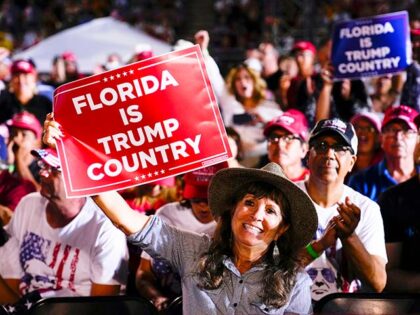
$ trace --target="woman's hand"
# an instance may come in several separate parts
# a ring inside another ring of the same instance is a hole
[[[206,30],[199,30],[194,36],[196,44],[198,44],[203,52],[207,52],[207,51],[209,44],[210,39],[209,34]]]
[[[42,140],[45,144],[52,148],[56,148],[56,139],[60,139],[63,135],[62,131],[60,129],[61,127],[59,123],[54,120],[54,113],[50,113],[46,115],[46,119],[44,122],[44,126]]]

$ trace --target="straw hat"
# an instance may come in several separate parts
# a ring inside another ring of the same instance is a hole
[[[318,223],[317,214],[313,203],[307,194],[303,191],[295,184],[288,179],[279,165],[275,163],[270,163],[260,169],[248,168],[229,168],[218,171],[211,181],[209,188],[209,205],[213,215],[216,218],[221,216],[223,212],[231,210],[231,200],[240,185],[255,182],[263,182],[268,183],[278,188],[284,195],[288,201],[290,206],[290,217],[291,225],[286,233],[292,233],[292,237],[293,247],[297,248],[305,246],[314,238]]]

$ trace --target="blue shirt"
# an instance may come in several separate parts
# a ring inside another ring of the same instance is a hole
[[[388,188],[397,184],[397,182],[390,174],[386,166],[385,158],[382,161],[368,168],[353,175],[349,179],[348,186],[352,187],[353,189],[375,201],[376,201],[381,193]]]
[[[199,281],[197,277],[198,261],[202,254],[208,250],[211,241],[210,236],[197,234],[178,229],[165,223],[158,216],[153,216],[142,230],[129,236],[128,240],[135,245],[139,246],[153,257],[157,256],[168,260],[172,266],[181,275],[183,298],[183,314],[283,314],[289,312],[299,314],[312,314],[310,286],[312,281],[304,271],[298,273],[295,285],[286,304],[278,309],[264,305],[259,296],[262,291],[262,278],[265,265],[260,264],[241,274],[228,256],[224,260],[225,271],[222,285],[216,290],[207,290],[198,288]]]

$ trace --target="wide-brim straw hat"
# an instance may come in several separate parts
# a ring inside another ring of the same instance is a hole
[[[260,169],[248,168],[229,168],[218,171],[212,180],[209,186],[209,206],[215,219],[219,217],[225,212],[232,210],[232,198],[236,192],[239,186],[254,182],[262,182],[270,184],[274,186],[280,190],[288,201],[290,208],[290,226],[286,233],[292,234],[290,239],[294,248],[299,248],[307,245],[314,238],[318,223],[317,215],[315,207],[308,195],[295,184],[287,178],[282,169],[277,163],[269,163]]]

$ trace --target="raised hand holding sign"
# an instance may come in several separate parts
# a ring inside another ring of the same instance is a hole
[[[62,126],[63,135],[57,146],[63,169],[67,195],[70,197],[96,194],[105,191],[119,189],[141,184],[172,176],[226,160],[231,155],[224,127],[206,71],[199,46],[195,46],[146,60],[61,86],[54,93],[54,110],[55,120]]]

